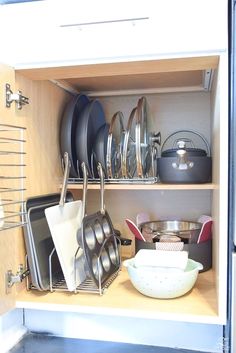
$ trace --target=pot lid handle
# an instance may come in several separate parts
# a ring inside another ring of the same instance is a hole
[[[175,135],[179,133],[190,133],[194,134],[200,138],[204,143],[206,147],[208,157],[209,156],[211,155],[211,151],[210,146],[207,140],[203,135],[198,132],[192,130],[184,129],[183,130],[179,130],[172,133],[167,137],[163,143],[161,149],[161,153],[163,150],[165,145],[170,138]]]
[[[183,140],[179,140],[177,143],[178,149],[185,149],[186,145],[186,142]]]

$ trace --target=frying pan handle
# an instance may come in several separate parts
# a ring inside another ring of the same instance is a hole
[[[104,173],[101,163],[98,163],[97,170],[98,168],[98,172],[100,179],[100,187],[101,203],[101,210],[100,208],[101,214],[105,214],[104,196]]]
[[[64,154],[64,164],[65,168],[64,171],[63,183],[60,197],[59,206],[64,206],[65,202],[67,187],[68,180],[69,174],[70,169],[71,165],[68,153],[66,151]]]
[[[88,173],[87,168],[85,162],[82,162],[81,166],[82,170],[83,178],[83,191],[82,208],[82,217],[84,218],[86,210],[86,199],[87,191],[88,177]]]

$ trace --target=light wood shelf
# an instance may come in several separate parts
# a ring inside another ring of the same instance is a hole
[[[153,79],[153,75],[164,73],[191,72],[192,76],[194,71],[206,70],[210,68],[214,69],[218,67],[219,58],[216,54],[212,56],[203,56],[195,57],[177,58],[153,60],[134,61],[124,62],[104,63],[96,64],[52,67],[21,69],[16,69],[16,72],[32,80],[42,80],[65,79],[69,82],[74,84],[78,82],[78,80],[88,79],[92,80],[94,85],[99,89],[97,81],[101,84],[101,80],[113,77],[117,78],[122,77],[126,78],[127,82],[137,78],[137,76],[142,77],[146,87],[151,87],[147,78]],[[120,84],[114,81],[109,83],[109,86],[112,86]]]
[[[221,322],[217,312],[217,297],[214,282],[214,274],[212,270],[199,274],[197,281],[194,287],[190,292],[183,296],[178,298],[167,300],[150,298],[141,294],[132,286],[126,269],[123,267],[117,277],[107,290],[100,296],[99,294],[54,292],[40,292],[35,290],[27,291],[18,294],[16,305],[18,308],[22,308],[71,312],[105,315],[111,315],[157,319],[191,322],[208,323],[216,324]]]
[[[214,190],[218,188],[218,185],[214,183],[196,184],[164,184],[156,183],[154,184],[105,184],[105,189],[108,190],[148,190],[152,191],[165,190]],[[68,189],[71,190],[80,190],[84,187],[82,186],[84,185],[76,183],[72,184],[73,183],[69,184],[68,185]],[[88,189],[92,190],[96,190],[100,189],[100,185],[98,184],[94,184],[90,183],[92,184],[88,184]]]

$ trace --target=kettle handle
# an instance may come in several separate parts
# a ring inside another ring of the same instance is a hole
[[[188,133],[189,132],[194,134],[201,138],[205,145],[207,150],[207,155],[209,156],[211,155],[211,151],[210,146],[207,140],[203,135],[198,132],[191,130],[185,129],[183,130],[179,130],[174,132],[166,138],[162,145],[161,149],[161,153],[162,152],[165,145],[168,140],[173,136],[178,133],[182,133],[182,132],[186,133],[186,132]]]

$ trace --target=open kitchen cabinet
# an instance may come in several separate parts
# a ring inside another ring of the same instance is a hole
[[[219,56],[205,56],[193,58],[180,58],[146,61],[34,69],[16,70],[16,87],[21,89],[30,99],[30,103],[17,113],[27,128],[26,182],[27,196],[59,191],[62,179],[58,135],[61,116],[66,103],[72,97],[67,88],[90,93],[101,100],[108,121],[117,110],[121,110],[127,118],[141,96],[147,97],[153,129],[162,133],[163,139],[172,132],[184,128],[190,128],[203,134],[211,144],[213,163],[213,183],[192,185],[187,184],[179,185],[170,184],[136,185],[105,185],[105,199],[106,207],[114,224],[125,236],[132,237],[124,223],[125,218],[135,219],[136,214],[142,210],[150,213],[151,218],[168,218],[175,217],[195,220],[202,214],[211,214],[214,220],[213,239],[213,269],[199,275],[196,285],[191,292],[180,298],[168,300],[153,299],[143,296],[133,288],[124,268],[109,288],[102,296],[84,293],[72,294],[73,293],[27,291],[24,284],[17,285],[16,307],[79,312],[149,318],[201,323],[224,324],[226,311],[227,241],[227,77],[227,67],[225,55]],[[99,205],[99,185],[89,185],[88,198],[88,213],[98,209]],[[25,251],[22,234],[19,234],[17,249],[17,263],[24,263]],[[213,80],[210,90],[204,79],[206,75],[205,71],[210,69],[214,71]],[[72,184],[69,187],[77,199],[81,197],[82,185]],[[122,248],[122,257],[128,257],[134,255],[134,247]],[[2,236],[8,240],[3,231]]]

